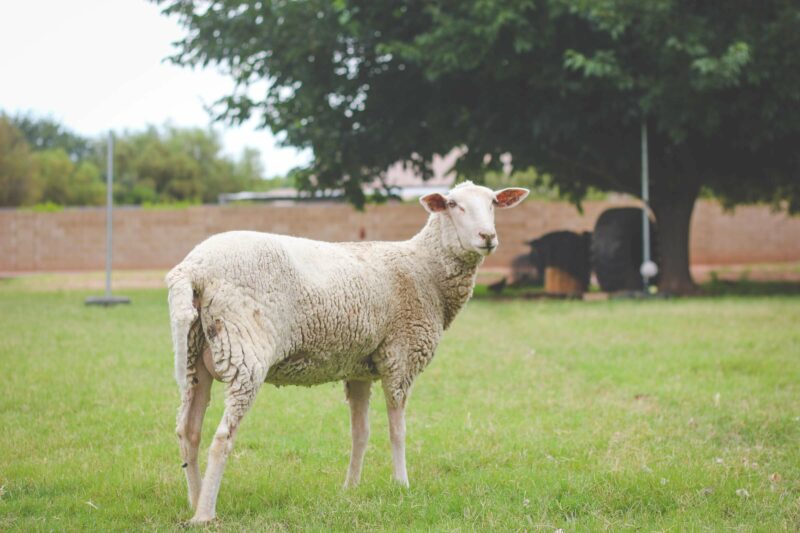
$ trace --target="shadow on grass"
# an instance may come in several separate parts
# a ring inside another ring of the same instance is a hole
[[[493,289],[492,286],[484,284],[476,284],[473,291],[473,299],[484,300],[523,300],[546,299],[554,300],[575,299],[580,299],[580,297],[554,294],[547,293],[542,286],[534,286],[514,287],[506,286],[499,289]]]
[[[689,297],[719,297],[730,296],[745,297],[782,296],[800,296],[800,281],[755,281],[744,278],[737,280],[727,280],[713,279],[705,283],[699,284],[699,292]],[[546,293],[542,287],[505,287],[498,291],[493,291],[485,284],[477,284],[474,289],[473,298],[480,300],[530,300],[534,299],[551,300],[581,300],[581,297],[550,294]],[[599,293],[598,287],[592,287],[590,293]]]
[[[700,285],[701,289],[700,296],[767,296],[800,295],[800,282],[796,281],[755,281],[746,279],[742,279],[734,281],[730,280],[713,279],[708,282]]]

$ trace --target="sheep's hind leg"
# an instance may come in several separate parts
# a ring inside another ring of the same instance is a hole
[[[344,487],[353,487],[359,484],[364,457],[369,437],[369,418],[368,414],[371,382],[365,381],[345,381],[345,393],[350,406],[352,447],[348,471]]]
[[[263,381],[263,376],[258,371],[252,375],[240,372],[234,380],[227,385],[224,414],[216,431],[209,449],[208,462],[202,484],[195,514],[189,523],[196,524],[202,524],[214,520],[216,503],[222,477],[227,459],[233,447],[233,442],[238,429],[243,418],[251,406]]]
[[[178,419],[177,432],[179,438],[183,467],[186,473],[189,503],[192,508],[196,508],[201,486],[201,480],[198,457],[198,453],[204,416],[210,400],[210,393],[213,380],[200,358],[197,358],[190,377],[190,385],[186,388]]]

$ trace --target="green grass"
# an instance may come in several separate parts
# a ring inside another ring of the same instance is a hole
[[[409,491],[392,485],[385,410],[379,389],[372,395],[372,436],[361,487],[347,492],[341,490],[349,453],[348,412],[338,383],[314,388],[264,388],[243,426],[223,482],[214,529],[237,531],[270,530],[361,530],[486,531],[689,530],[796,531],[800,523],[800,297],[645,301],[571,302],[563,301],[471,302],[446,335],[431,366],[417,382],[408,413]],[[2,396],[0,409],[0,530],[173,530],[190,517],[174,428],[178,397],[174,382],[164,290],[125,291],[134,304],[110,309],[83,306],[87,292],[31,292],[14,283],[0,282]],[[204,433],[207,444],[221,413],[221,387],[216,386]]]

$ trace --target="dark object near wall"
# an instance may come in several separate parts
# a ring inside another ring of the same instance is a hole
[[[489,291],[495,294],[500,294],[504,290],[508,283],[507,279],[508,278],[504,277],[498,281],[487,286]]]
[[[567,231],[556,231],[529,242],[531,246],[535,264],[539,272],[544,272],[545,291],[549,293],[562,294],[581,294],[587,290],[591,273],[590,262],[590,245],[592,238],[592,234],[588,232],[578,233]]]
[[[638,208],[613,208],[603,212],[597,220],[591,245],[591,261],[601,290],[606,292],[637,291],[642,289],[643,283],[640,268],[643,259],[642,240],[642,210]],[[658,263],[658,249],[655,237],[655,225],[651,219],[650,229],[651,255],[652,260]],[[652,280],[657,283],[657,278]]]
[[[534,250],[513,258],[511,264],[511,273],[509,285],[513,287],[541,287],[544,282],[544,267],[539,262],[538,257]]]

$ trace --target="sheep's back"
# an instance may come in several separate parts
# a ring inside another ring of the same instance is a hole
[[[375,351],[388,333],[394,313],[392,292],[395,276],[391,247],[381,243],[337,244],[255,232],[231,232],[212,237],[193,250],[184,262],[199,274],[203,321],[210,324],[218,320],[235,322],[238,331],[245,331],[252,345],[259,351],[270,371],[267,380],[280,384],[314,384],[361,375],[370,370],[369,355]]]

